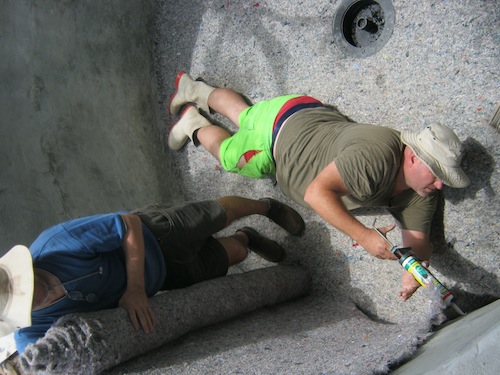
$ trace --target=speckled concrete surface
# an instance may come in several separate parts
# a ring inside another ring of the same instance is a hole
[[[185,70],[215,86],[228,86],[246,95],[253,102],[286,93],[305,93],[335,105],[355,121],[382,124],[398,129],[421,127],[436,121],[452,127],[468,147],[464,166],[473,183],[465,190],[444,189],[444,237],[436,230],[432,272],[458,296],[458,305],[471,312],[500,294],[498,265],[499,223],[499,133],[486,124],[495,105],[500,101],[499,32],[500,11],[495,1],[394,1],[396,20],[393,35],[381,52],[366,58],[346,57],[333,42],[332,23],[339,1],[149,1],[142,6],[116,1],[81,4],[52,0],[42,7],[35,1],[25,3],[2,1],[2,39],[2,53],[11,58],[2,60],[2,157],[1,203],[5,214],[1,222],[3,247],[7,249],[16,242],[28,244],[40,230],[57,221],[94,212],[134,208],[150,201],[211,198],[234,193],[251,197],[271,196],[289,202],[305,217],[308,231],[298,240],[251,217],[244,221],[286,245],[288,263],[301,263],[312,271],[314,292],[310,297],[264,310],[192,333],[166,346],[115,368],[111,373],[148,374],[250,373],[255,374],[301,373],[362,374],[383,373],[413,354],[416,346],[426,339],[433,323],[444,318],[426,291],[421,289],[408,303],[401,303],[397,297],[401,271],[398,263],[376,260],[314,215],[285,198],[270,179],[252,180],[224,172],[208,153],[190,144],[177,153],[165,148],[168,129],[179,118],[167,115],[165,108],[178,70]],[[391,223],[391,217],[382,211],[361,211],[356,214],[366,225]],[[253,256],[233,273],[266,266],[265,262]],[[231,130],[236,129],[215,114],[211,118]],[[148,87],[152,78],[157,79],[158,86]],[[154,35],[153,48],[147,35]],[[390,236],[397,243],[397,232]]]
[[[156,60],[163,111],[172,92],[175,75],[181,69],[215,86],[233,88],[253,102],[287,93],[304,93],[335,105],[355,121],[382,124],[398,129],[420,128],[430,123],[439,122],[452,127],[467,146],[468,153],[464,164],[473,185],[464,191],[445,188],[444,235],[435,230],[435,254],[431,269],[443,283],[453,289],[464,309],[470,310],[490,299],[479,296],[499,294],[497,249],[499,241],[498,188],[498,134],[486,123],[499,97],[498,35],[499,9],[493,2],[452,1],[394,2],[396,21],[392,37],[381,51],[367,58],[350,58],[333,44],[332,23],[338,1],[296,2],[268,1],[199,1],[188,13],[179,2],[159,2],[157,17]],[[398,325],[400,332],[390,339],[408,344],[417,338],[418,329],[407,330],[408,325],[420,323],[420,330],[435,312],[425,292],[420,291],[406,304],[398,300],[400,269],[396,263],[376,260],[361,249],[354,247],[350,239],[329,227],[314,214],[294,205],[306,219],[308,231],[299,241],[279,233],[270,233],[286,244],[290,259],[307,265],[313,271],[317,296],[328,295],[334,299],[346,297],[373,318]],[[286,200],[270,179],[255,181],[224,172],[210,154],[190,144],[179,152],[166,151],[180,172],[188,197],[196,199],[221,194],[239,193],[256,198],[269,195]],[[378,370],[383,361],[367,367],[359,347],[350,344],[350,336],[367,329],[361,325],[354,325],[348,331],[329,323],[321,329],[332,334],[336,343],[342,342],[348,357],[356,356],[361,364],[353,360],[350,367],[343,367],[343,357],[327,355],[319,342],[312,340],[308,343],[316,354],[303,360],[315,367],[293,371],[299,373],[360,373]],[[302,357],[292,351],[275,352],[280,363],[269,364],[258,350],[249,348],[245,356],[252,356],[254,373],[285,373],[287,368],[283,363],[290,363]],[[376,217],[378,226],[392,222],[391,217],[380,211],[360,211],[358,217],[369,226]],[[212,114],[212,119],[232,131],[237,130],[223,118]],[[231,367],[217,363],[212,371],[230,372]],[[164,112],[164,120],[170,126],[179,119]],[[335,315],[348,316],[346,312],[341,304],[335,310]],[[390,238],[397,243],[399,236],[394,233]],[[323,357],[336,357],[335,364]],[[166,138],[167,127],[160,130]],[[385,351],[371,348],[381,355]]]

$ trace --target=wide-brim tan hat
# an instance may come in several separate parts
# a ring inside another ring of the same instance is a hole
[[[408,130],[401,131],[401,139],[404,144],[408,145],[423,162],[427,165],[434,175],[446,185],[455,188],[463,188],[470,185],[470,180],[460,166],[462,158],[462,144],[454,132],[449,128],[440,124],[426,126],[421,132],[415,132]]]
[[[0,337],[7,335],[20,328],[26,327],[31,325],[31,313],[34,288],[34,279],[33,264],[31,254],[28,248],[21,245],[17,245],[7,252],[4,256],[0,258]]]

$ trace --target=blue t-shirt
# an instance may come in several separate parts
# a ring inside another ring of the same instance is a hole
[[[34,266],[49,272],[58,277],[68,292],[72,294],[72,300],[67,296],[53,304],[42,309],[32,312],[32,326],[17,330],[14,335],[18,351],[22,353],[27,345],[44,336],[47,330],[62,316],[70,313],[95,311],[117,307],[118,302],[125,290],[127,277],[126,272],[125,257],[122,244],[126,228],[125,224],[119,213],[112,213],[92,216],[73,220],[53,226],[42,232],[30,247]],[[154,295],[164,284],[166,273],[165,261],[158,243],[148,228],[143,225],[145,248],[145,289],[148,296]]]

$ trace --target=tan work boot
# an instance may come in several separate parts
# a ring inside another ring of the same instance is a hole
[[[211,125],[209,121],[205,117],[201,115],[196,107],[192,105],[185,109],[181,116],[181,119],[171,128],[168,138],[168,146],[173,150],[180,150],[189,138],[194,142],[193,136],[195,131],[200,128]]]
[[[203,110],[207,113],[211,113],[208,104],[208,97],[215,88],[210,86],[203,82],[194,80],[187,74],[181,71],[178,74],[175,81],[175,86],[176,90],[170,99],[169,106],[169,112],[174,115],[178,113],[183,105],[189,103],[193,103]]]

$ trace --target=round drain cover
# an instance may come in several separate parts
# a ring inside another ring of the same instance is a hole
[[[336,13],[333,26],[333,34],[335,42],[346,54],[356,57],[366,57],[374,54],[380,50],[388,41],[393,31],[395,15],[393,6],[391,0],[343,0]]]

